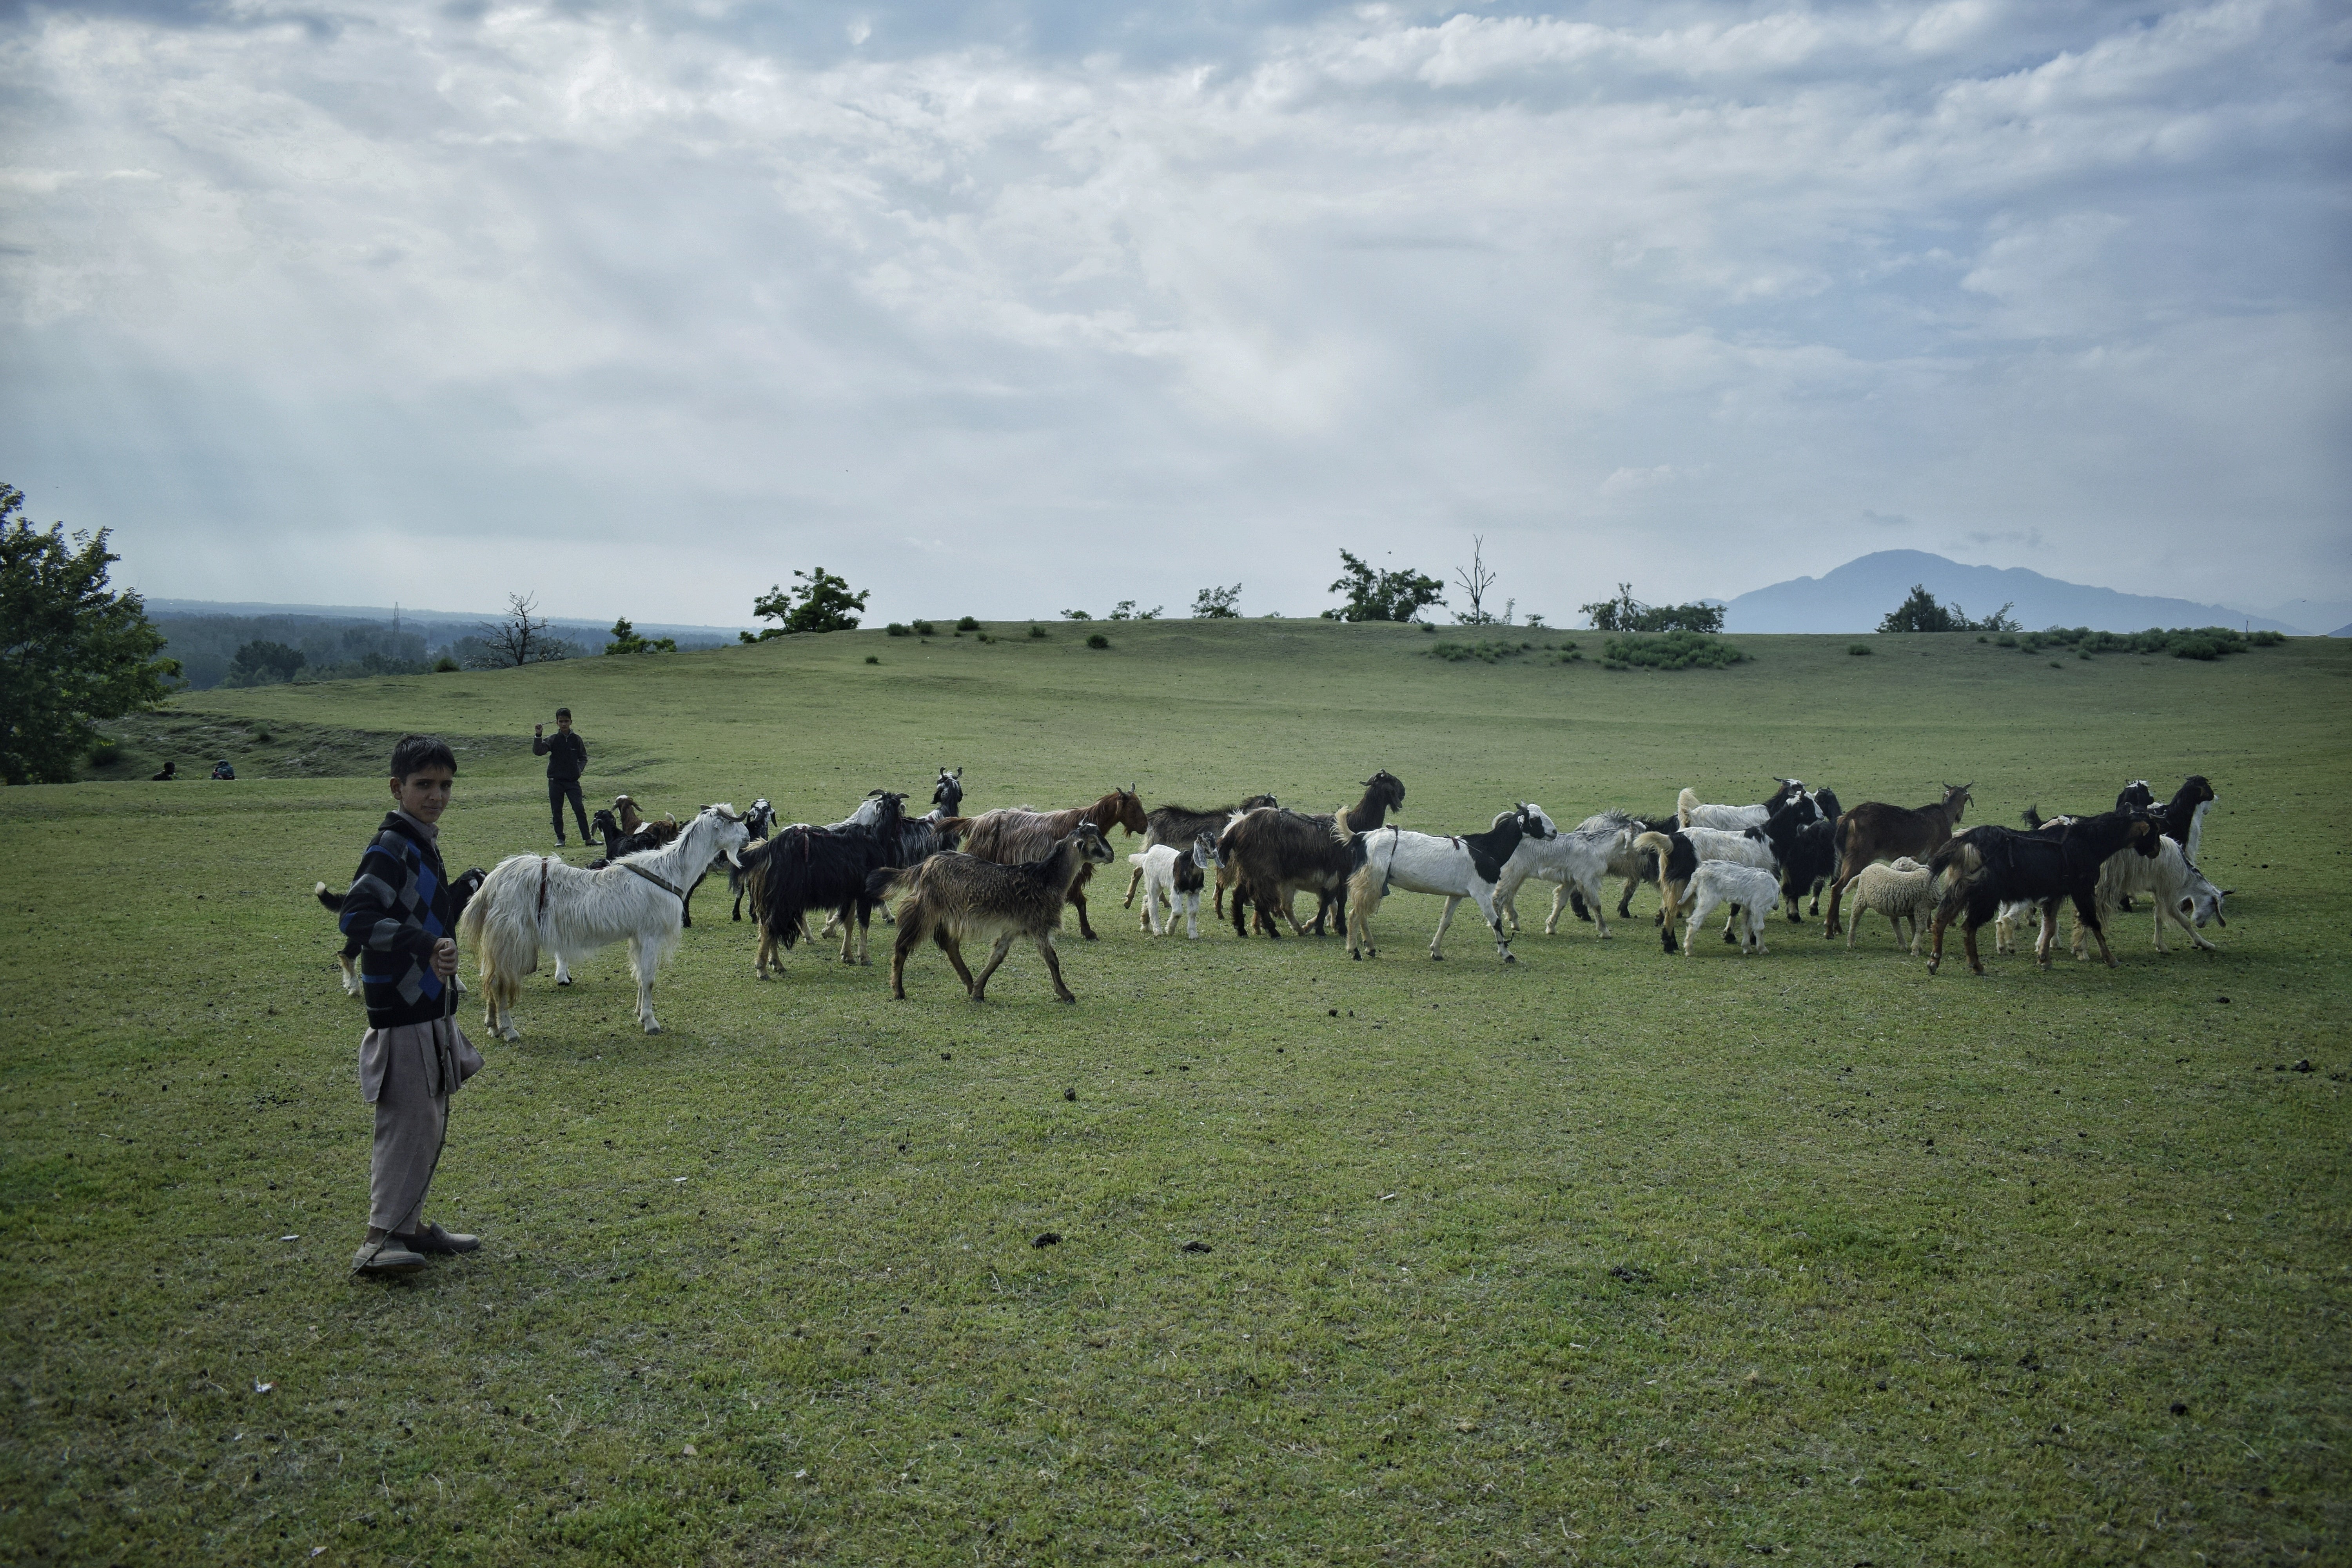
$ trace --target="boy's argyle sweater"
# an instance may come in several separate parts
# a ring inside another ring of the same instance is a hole
[[[362,860],[341,912],[340,924],[348,940],[356,943],[370,1027],[385,1028],[429,1021],[454,1014],[457,986],[434,973],[430,959],[437,940],[455,933],[457,914],[437,847],[400,813],[388,814]]]

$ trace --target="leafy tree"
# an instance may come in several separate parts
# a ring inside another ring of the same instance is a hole
[[[1136,608],[1137,601],[1130,599],[1120,601],[1106,618],[1114,621],[1137,620],[1153,620],[1159,618],[1164,606],[1156,606],[1147,611],[1139,611]]]
[[[1239,618],[1235,606],[1242,593],[1242,584],[1236,583],[1229,587],[1216,586],[1205,587],[1199,591],[1191,614],[1192,618]]]
[[[1324,618],[1350,622],[1409,622],[1417,620],[1423,607],[1444,604],[1444,583],[1407,568],[1387,571],[1380,570],[1344,549],[1339,552],[1343,563],[1343,575],[1328,586],[1328,592],[1347,595],[1345,605],[1322,612]]]
[[[1877,629],[1880,633],[1973,631],[2014,633],[2020,629],[2020,624],[2007,615],[2013,604],[2005,603],[1999,611],[1980,620],[1971,621],[1957,601],[1948,606],[1938,603],[1923,584],[1916,584],[1906,600],[1882,620]]]
[[[1063,618],[1075,621],[1088,621],[1093,618],[1090,613],[1082,609],[1066,609],[1061,612]]]
[[[135,591],[108,592],[108,567],[120,558],[106,549],[110,531],[66,536],[62,522],[39,531],[20,516],[23,492],[0,483],[0,775],[8,784],[69,782],[76,760],[89,752],[97,738],[94,722],[159,705],[180,673],[178,661],[158,657],[167,639],[146,618],[142,598]]]
[[[762,629],[756,637],[749,633],[740,634],[743,642],[763,641],[774,637],[856,629],[871,591],[850,592],[846,580],[818,566],[807,572],[794,571],[795,588],[788,590],[774,584],[768,594],[755,599],[753,610],[758,618],[778,620],[779,626]]]
[[[1630,593],[1630,584],[1622,583],[1616,598],[1580,605],[1580,611],[1596,630],[1624,632],[1691,632],[1709,635],[1722,630],[1724,608],[1695,602],[1676,605],[1653,606],[1634,599]]]
[[[603,651],[606,656],[677,651],[675,638],[648,639],[636,634],[631,622],[625,616],[617,619],[610,634],[612,640],[606,643]]]
[[[554,635],[547,619],[538,616],[534,595],[509,594],[507,611],[499,621],[479,625],[476,637],[460,640],[471,667],[478,668],[505,668],[569,658],[574,651],[569,642]]]
[[[227,683],[237,687],[289,682],[308,660],[304,652],[276,640],[254,640],[238,647],[231,664]]]

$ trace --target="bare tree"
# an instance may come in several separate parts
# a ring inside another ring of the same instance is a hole
[[[1455,618],[1459,625],[1494,625],[1497,618],[1483,608],[1483,598],[1496,580],[1496,574],[1483,565],[1483,535],[1474,535],[1474,556],[1469,567],[1457,569],[1456,579],[1469,595],[1469,607],[1466,612],[1457,612]]]
[[[548,620],[536,615],[535,595],[509,594],[506,612],[499,621],[482,624],[478,629],[478,652],[475,661],[478,667],[498,668],[518,667],[533,662],[549,662],[568,658],[572,650],[568,643],[551,634]]]

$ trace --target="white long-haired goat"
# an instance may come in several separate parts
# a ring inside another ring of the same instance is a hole
[[[558,858],[522,854],[501,861],[467,906],[460,921],[460,936],[474,949],[486,996],[486,1028],[510,1041],[521,1038],[512,1016],[522,979],[536,971],[542,952],[555,955],[559,969],[617,942],[627,941],[637,985],[637,1018],[647,1035],[661,1032],[650,1001],[655,973],[680,939],[685,891],[719,857],[737,865],[750,830],[729,804],[706,807],[670,845],[623,858],[594,872],[572,867]]]

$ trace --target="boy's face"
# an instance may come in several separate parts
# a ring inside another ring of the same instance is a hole
[[[559,715],[556,721],[560,731],[569,731],[572,724],[572,720],[569,714]]]
[[[430,766],[405,777],[394,777],[389,782],[399,808],[428,825],[436,825],[450,801],[454,784],[454,773],[446,767]]]

